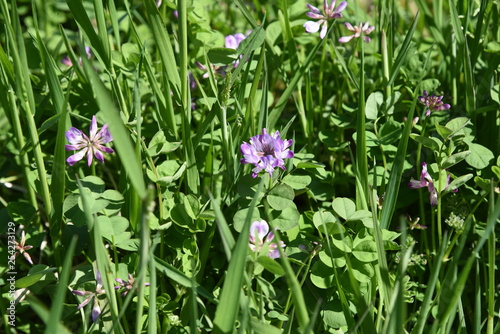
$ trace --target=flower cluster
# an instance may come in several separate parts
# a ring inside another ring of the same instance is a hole
[[[421,173],[420,180],[411,180],[408,185],[410,189],[416,189],[420,188],[427,187],[430,194],[430,204],[433,206],[437,205],[438,199],[438,194],[437,190],[434,185],[434,181],[428,172],[427,165],[424,161],[422,164],[422,169]],[[446,190],[450,183],[450,175],[448,174],[447,178],[447,182],[444,190]],[[458,188],[451,191],[454,192],[458,192]]]
[[[337,19],[342,17],[341,12],[348,6],[346,1],[341,2],[337,8],[335,9],[336,0],[332,0],[330,5],[328,5],[327,0],[324,0],[323,9],[323,14],[317,7],[307,4],[310,11],[306,15],[313,19],[319,19],[319,21],[308,21],[303,25],[308,33],[315,33],[319,31],[320,27],[322,27],[320,34],[320,38],[323,39],[326,35],[328,29],[327,24],[328,19]]]
[[[433,94],[433,95],[429,96],[427,91],[425,89],[423,92],[423,96],[419,96],[418,99],[426,108],[425,116],[429,116],[432,110],[433,111],[440,111],[450,109],[451,106],[448,104],[443,104],[442,100],[444,96],[437,96]]]
[[[268,134],[266,129],[264,127],[262,134],[250,138],[250,143],[243,142],[240,148],[244,158],[240,160],[242,164],[253,163],[255,167],[253,170],[252,176],[255,178],[262,171],[268,172],[271,176],[276,167],[286,170],[283,159],[293,158],[294,152],[288,149],[292,144],[294,140],[282,140],[279,131],[277,131],[273,134]]]
[[[66,132],[66,137],[70,145],[65,146],[66,150],[80,150],[79,152],[71,156],[66,160],[69,165],[72,166],[86,155],[87,155],[87,160],[88,166],[91,166],[94,156],[103,163],[104,161],[104,157],[103,153],[114,153],[114,150],[102,145],[112,141],[113,139],[108,129],[108,125],[106,124],[98,131],[96,117],[93,115],[89,131],[89,136],[85,135],[82,131],[76,128],[72,127]]]
[[[369,25],[369,21],[364,24],[361,21],[358,26],[352,26],[350,23],[346,22],[345,25],[347,29],[355,33],[354,35],[342,37],[339,40],[340,43],[346,43],[350,41],[350,40],[354,38],[359,38],[363,33],[363,38],[365,42],[370,42],[371,38],[366,35],[370,34],[373,31],[375,27]]]
[[[115,290],[124,289],[125,289],[122,293],[122,297],[124,297],[129,293],[127,292],[131,291],[134,285],[135,281],[134,277],[129,272],[128,277],[128,281],[118,278],[117,278],[114,280],[120,284],[117,286],[115,286]],[[147,286],[151,285],[148,283],[143,284],[146,286]]]
[[[270,241],[274,240],[274,233],[269,231],[269,224],[264,220],[260,221],[254,221],[250,228],[250,235],[249,237],[250,241],[249,245],[251,250],[254,252],[260,252],[265,243],[267,244],[268,250],[268,256],[274,259],[280,257],[278,246],[284,248],[285,246],[284,242],[280,240],[280,245]]]
[[[96,286],[95,291],[90,291],[72,290],[72,293],[78,296],[84,296],[86,297],[82,303],[78,305],[77,309],[80,309],[88,304],[93,298],[94,304],[92,310],[92,316],[93,322],[96,322],[98,318],[101,313],[101,310],[99,305],[98,296],[99,295],[105,294],[105,290],[104,290],[101,276],[99,271],[97,271],[95,277],[96,282]]]

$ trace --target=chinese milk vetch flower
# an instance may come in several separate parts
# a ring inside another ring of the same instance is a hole
[[[362,21],[361,23],[360,21],[359,26],[352,26],[350,23],[346,22],[345,24],[347,29],[355,33],[354,35],[341,37],[338,41],[341,43],[346,43],[350,41],[350,40],[354,38],[358,38],[362,35],[360,34],[363,33],[363,38],[365,42],[370,42],[370,37],[365,35],[367,35],[371,33],[374,29],[375,27],[369,25],[369,22],[367,22],[363,25]]]
[[[124,291],[122,293],[122,297],[124,297],[129,293],[127,292],[131,291],[134,285],[135,281],[135,279],[132,274],[129,273],[128,276],[128,281],[118,278],[115,279],[115,281],[119,283],[119,285],[114,287],[116,289],[114,290],[124,289]],[[149,283],[144,283],[145,286],[149,286],[151,284]]]
[[[21,234],[21,241],[19,242],[15,241],[15,247],[16,251],[14,255],[14,259],[15,258],[20,254],[24,254],[23,255],[28,262],[32,265],[34,265],[30,256],[26,251],[34,247],[30,245],[25,245],[26,241],[25,231],[23,230]]]
[[[423,96],[419,96],[418,99],[426,108],[425,116],[429,116],[432,110],[437,111],[438,111],[450,109],[452,107],[448,104],[443,104],[442,100],[444,96],[437,96],[433,94],[433,95],[429,96],[427,91],[425,89],[423,92]]]
[[[250,233],[249,237],[250,243],[249,242],[250,249],[254,252],[260,252],[264,244],[267,244],[269,250],[268,255],[271,258],[275,259],[281,257],[278,248],[278,244],[271,242],[274,238],[274,233],[269,231],[269,224],[264,220],[259,221],[254,221],[250,228]],[[286,246],[282,240],[280,243],[280,247],[284,248]]]
[[[93,322],[97,321],[100,314],[101,314],[101,310],[99,305],[98,296],[105,293],[102,282],[101,276],[99,271],[97,271],[95,276],[96,282],[96,286],[95,291],[90,291],[72,290],[72,293],[78,296],[82,296],[86,297],[81,304],[78,305],[77,309],[80,309],[85,306],[93,299],[94,303],[92,310],[92,316]]]
[[[73,165],[87,154],[87,161],[89,167],[92,163],[94,155],[99,161],[104,162],[104,157],[103,153],[114,153],[114,150],[103,145],[112,141],[113,139],[108,129],[108,125],[106,123],[98,132],[96,116],[93,116],[89,130],[89,136],[85,135],[82,131],[76,128],[72,127],[66,132],[66,137],[70,145],[65,146],[66,150],[80,150],[75,154],[70,156],[66,161],[71,166]]]
[[[323,13],[316,7],[312,6],[311,4],[307,4],[310,11],[305,14],[312,19],[319,19],[319,21],[310,21],[306,22],[303,26],[306,30],[307,33],[314,33],[318,32],[321,26],[320,38],[323,39],[326,35],[328,27],[327,24],[328,19],[337,19],[342,17],[341,12],[348,6],[346,1],[341,2],[337,8],[335,9],[336,0],[331,1],[330,5],[328,5],[327,0],[324,0],[323,9]]]
[[[433,206],[437,205],[438,199],[438,195],[436,187],[435,189],[434,181],[428,172],[427,165],[424,161],[422,164],[422,169],[420,177],[420,180],[411,180],[408,185],[410,189],[416,189],[420,188],[427,187],[430,194],[430,204]],[[450,173],[447,176],[447,181],[446,185],[444,189],[445,190],[447,189],[450,183]],[[454,192],[458,192],[458,188],[451,191]]]
[[[243,157],[241,160],[242,164],[253,163],[255,167],[252,174],[254,178],[263,170],[269,173],[271,177],[276,167],[286,170],[283,159],[291,158],[294,156],[294,152],[288,149],[292,144],[294,140],[282,140],[279,131],[277,131],[273,134],[268,134],[265,128],[262,131],[262,135],[257,135],[250,138],[250,143],[244,142],[240,147]]]

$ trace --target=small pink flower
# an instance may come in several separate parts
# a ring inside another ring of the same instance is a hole
[[[347,29],[355,33],[354,35],[342,37],[338,40],[341,43],[346,43],[350,41],[350,40],[354,38],[358,38],[362,35],[360,34],[363,33],[363,37],[365,42],[370,42],[371,38],[365,35],[367,35],[371,33],[374,29],[375,27],[369,25],[369,21],[364,24],[364,26],[362,22],[360,22],[359,26],[355,26],[353,27],[350,23],[346,22],[345,24]]]
[[[450,109],[452,107],[448,104],[443,104],[442,100],[444,96],[437,96],[433,94],[433,95],[429,96],[426,90],[423,91],[423,96],[419,96],[418,98],[421,103],[425,105],[426,109],[426,111],[425,116],[429,116],[432,110],[438,111]]]
[[[86,155],[87,155],[87,160],[88,166],[91,166],[94,156],[103,163],[104,161],[104,157],[103,153],[114,153],[114,150],[102,145],[112,141],[113,139],[108,129],[108,125],[106,124],[98,131],[96,117],[93,115],[89,131],[89,136],[85,135],[82,131],[76,128],[72,127],[66,132],[66,138],[71,145],[65,145],[66,150],[80,150],[79,152],[71,156],[66,160],[70,166],[72,166]]]
[[[270,242],[275,238],[273,232],[269,232],[269,224],[264,220],[260,221],[254,221],[250,228],[250,235],[249,237],[250,241],[249,245],[250,249],[254,252],[260,252],[264,244],[267,243],[269,251],[268,256],[273,259],[281,257],[278,248],[278,244]],[[280,243],[280,247],[284,248],[286,246],[282,240]]]
[[[122,297],[124,297],[129,293],[127,292],[131,291],[135,282],[135,280],[133,276],[129,272],[128,277],[128,281],[118,278],[115,279],[115,281],[119,283],[119,285],[114,287],[116,291],[117,290],[122,289],[122,288],[125,289],[122,293]],[[148,283],[143,284],[146,286],[147,286],[151,285]]]
[[[424,161],[422,164],[422,169],[420,177],[420,180],[411,180],[408,185],[410,189],[416,189],[420,188],[427,187],[430,194],[430,202],[431,206],[437,205],[438,201],[438,195],[437,190],[434,185],[434,182],[427,169],[427,165]],[[450,179],[451,177],[449,173],[447,176],[447,181],[446,185],[444,189],[445,190],[447,189],[450,183]],[[451,191],[454,192],[458,192],[458,188]]]
[[[323,9],[323,13],[317,8],[307,3],[310,12],[306,13],[307,16],[314,19],[319,19],[319,21],[308,21],[302,26],[305,27],[307,33],[315,33],[319,31],[320,27],[322,27],[320,34],[320,38],[323,39],[326,35],[328,29],[327,24],[328,19],[337,19],[342,17],[341,12],[348,6],[346,1],[341,2],[337,8],[335,9],[336,0],[332,0],[330,5],[328,5],[327,0],[324,0]]]
[[[99,270],[96,273],[96,286],[95,291],[90,291],[72,290],[72,293],[78,296],[82,296],[86,297],[81,304],[78,305],[77,309],[80,309],[88,304],[93,298],[94,304],[92,310],[92,316],[93,322],[97,321],[101,311],[98,300],[98,295],[105,294],[105,291],[103,287],[101,276]]]
[[[14,254],[14,258],[18,256],[19,254],[23,254],[23,255],[28,262],[32,265],[34,265],[30,256],[26,251],[34,247],[30,245],[25,245],[26,241],[25,235],[25,231],[23,230],[21,234],[21,241],[18,243],[16,240],[15,245],[16,253]]]

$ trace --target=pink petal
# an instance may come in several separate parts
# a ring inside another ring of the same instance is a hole
[[[269,227],[266,221],[264,220],[260,220],[262,221],[254,221],[251,226],[250,229],[250,234],[255,237],[256,234],[261,242],[262,241],[263,241],[265,236],[267,235],[269,231]]]
[[[84,141],[84,134],[79,129],[72,127],[67,131],[66,130],[65,135],[67,139],[70,144],[78,144]]]
[[[324,21],[323,26],[320,33],[320,38],[323,39],[325,38],[327,31],[327,23],[328,22]]]
[[[346,43],[348,42],[356,36],[354,35],[350,35],[352,36],[347,36],[339,38],[338,42],[339,41],[341,43]]]
[[[90,139],[94,139],[97,132],[97,121],[95,115],[91,117],[93,118],[92,119],[91,124],[89,128],[89,137]]]
[[[345,25],[348,30],[355,32],[356,30],[349,22],[345,22]]]
[[[81,160],[84,157],[88,150],[88,148],[85,148],[80,151],[73,155],[72,155],[66,160],[69,165],[72,166],[77,162]]]
[[[320,27],[320,23],[318,22],[312,21],[308,21],[302,26],[306,28],[306,32],[310,33],[314,33],[318,32]]]
[[[308,8],[312,11],[311,12],[318,14],[321,14],[321,12],[318,8],[313,6],[309,4],[307,4]]]

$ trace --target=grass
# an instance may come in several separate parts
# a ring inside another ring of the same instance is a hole
[[[326,37],[304,31],[310,9],[305,1],[106,1],[0,1],[2,24],[0,31],[0,218],[0,246],[8,251],[1,269],[2,332],[9,333],[210,333],[499,333],[498,262],[499,183],[500,179],[499,4],[493,1],[365,1],[349,0],[341,18],[328,19]],[[70,166],[65,160],[77,152],[67,151],[69,127],[74,127],[115,151],[87,162],[87,156]],[[368,22],[374,29],[363,43],[364,31],[347,43],[339,43],[339,37],[355,34],[343,25]],[[275,139],[256,156],[247,148],[260,140],[264,129]],[[225,48],[225,37],[237,34],[244,36],[237,49]],[[267,221],[270,234],[255,234],[254,221]],[[93,115],[102,134],[88,133]],[[323,13],[323,2],[311,2]],[[113,140],[106,141],[106,123]],[[79,297],[74,291],[88,291]]]

